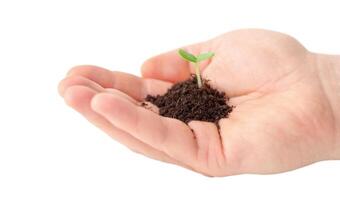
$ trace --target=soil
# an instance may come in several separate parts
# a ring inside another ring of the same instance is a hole
[[[233,107],[227,104],[228,98],[224,92],[221,92],[211,87],[208,80],[203,79],[202,87],[198,88],[196,76],[192,74],[191,78],[185,81],[174,84],[164,95],[160,95],[154,96],[148,95],[145,99],[146,102],[150,102],[158,107],[160,115],[167,117],[175,118],[187,123],[193,120],[212,122],[217,123],[219,119],[228,117],[228,114],[232,111]],[[146,107],[147,103],[142,103],[142,106]]]

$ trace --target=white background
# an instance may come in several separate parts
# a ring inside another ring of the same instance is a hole
[[[234,29],[252,27],[269,29],[284,32],[295,37],[311,51],[340,54],[340,30],[339,26],[340,14],[337,1],[243,1],[239,0],[229,1],[198,0],[192,1],[177,0],[165,1],[130,0],[110,1],[32,0],[28,1],[0,0],[0,194],[0,200],[16,199],[178,199],[340,199],[340,161],[322,162],[290,172],[276,175],[245,175],[221,178],[208,178],[178,167],[151,160],[131,152],[94,127],[78,114],[65,105],[57,93],[57,85],[71,66],[79,64],[94,64],[139,75],[139,67],[145,59],[155,54],[187,44],[204,40]]]

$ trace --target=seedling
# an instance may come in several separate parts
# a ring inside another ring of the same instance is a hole
[[[183,59],[192,63],[193,63],[195,70],[195,72],[197,80],[198,87],[201,88],[202,86],[202,82],[200,74],[200,67],[199,62],[212,58],[214,55],[214,53],[212,52],[203,53],[196,56],[190,53],[189,53],[183,49],[179,49],[178,53]]]
[[[233,106],[228,105],[228,96],[226,96],[225,92],[217,90],[207,81],[201,80],[199,64],[201,61],[206,60],[214,56],[212,52],[205,53],[195,56],[182,49],[178,49],[179,57],[182,57],[188,65],[192,63],[195,65],[196,78],[192,77],[188,77],[188,79],[175,84],[162,95],[146,95],[145,101],[157,106],[158,114],[165,117],[174,118],[183,122],[188,123],[193,120],[210,122],[214,122],[217,126],[220,119],[228,117],[230,112],[232,112]],[[148,104],[143,102],[142,106],[148,109]]]

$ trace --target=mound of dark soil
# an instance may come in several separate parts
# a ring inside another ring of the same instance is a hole
[[[197,120],[217,123],[219,119],[228,117],[228,115],[232,110],[232,106],[227,105],[228,98],[224,92],[220,92],[209,85],[209,81],[203,79],[203,84],[201,88],[198,87],[196,77],[193,75],[190,79],[173,85],[164,95],[160,95],[154,96],[148,95],[145,99],[145,101],[150,102],[155,105],[159,108],[159,114],[163,116],[168,117],[175,118],[187,123],[192,120]]]

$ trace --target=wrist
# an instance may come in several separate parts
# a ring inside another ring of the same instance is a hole
[[[330,156],[330,159],[340,159],[340,55],[316,55],[318,64],[317,64],[320,80],[322,84],[325,94],[332,110],[334,121],[334,131],[335,131],[333,140],[334,144],[333,150]]]

